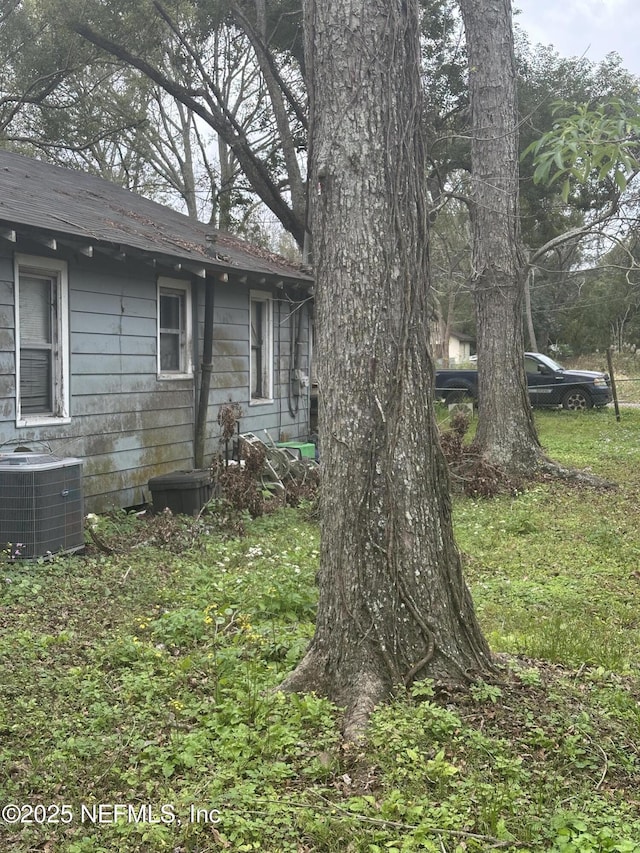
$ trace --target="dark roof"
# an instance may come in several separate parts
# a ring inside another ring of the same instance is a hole
[[[468,342],[472,343],[475,341],[475,337],[467,334],[453,330],[449,333],[452,337],[456,337],[459,341],[464,342]]]
[[[56,166],[0,149],[0,222],[13,229],[25,226],[44,231],[48,236],[59,239],[65,236],[91,244],[106,244],[118,250],[132,250],[212,269],[227,271],[232,270],[311,281],[309,273],[278,255],[257,247],[229,234],[215,230],[172,209],[149,200],[93,175]]]

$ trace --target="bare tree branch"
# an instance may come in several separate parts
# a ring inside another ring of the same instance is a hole
[[[257,156],[244,131],[205,90],[186,87],[171,79],[162,71],[125,47],[101,35],[85,23],[78,21],[73,24],[73,30],[97,47],[140,71],[211,126],[232,150],[254,191],[301,246],[304,240],[305,224],[305,214],[293,210],[283,196],[264,162]],[[206,107],[200,99],[208,101]]]

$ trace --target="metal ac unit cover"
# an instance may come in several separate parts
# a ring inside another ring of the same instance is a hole
[[[82,459],[62,458],[47,454],[27,453],[0,454],[0,550],[8,549],[10,555],[22,558],[35,558],[59,552],[72,552],[84,548],[84,525],[82,475]]]

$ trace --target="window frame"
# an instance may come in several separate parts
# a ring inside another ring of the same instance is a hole
[[[70,423],[70,367],[69,294],[68,263],[64,260],[28,255],[16,254],[14,260],[14,307],[15,329],[15,385],[16,427],[26,427],[56,425]],[[22,413],[21,400],[21,336],[20,313],[20,278],[30,274],[38,277],[50,277],[56,284],[54,321],[52,325],[52,385],[51,389],[52,403],[52,411],[47,413]]]
[[[274,328],[273,295],[265,291],[250,290],[249,295],[249,322],[248,326],[249,342],[249,406],[272,404],[274,400]],[[263,385],[266,385],[261,396],[253,396],[254,377],[253,362],[253,346],[252,325],[253,307],[254,303],[263,305],[262,319],[263,331],[261,350],[262,374]]]
[[[194,374],[193,344],[192,291],[191,281],[160,276],[157,281],[157,376],[158,380],[192,379]],[[180,366],[178,370],[174,371],[162,369],[161,360],[161,298],[162,294],[171,295],[180,295],[184,300],[184,328],[180,327]]]

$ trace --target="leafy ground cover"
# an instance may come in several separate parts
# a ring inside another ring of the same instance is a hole
[[[543,481],[516,495],[488,500],[455,498],[456,531],[481,621],[505,669],[500,679],[457,693],[424,681],[373,714],[368,741],[357,754],[341,747],[338,710],[317,696],[286,696],[272,690],[300,656],[313,631],[318,553],[317,529],[304,510],[286,509],[244,524],[244,537],[223,536],[215,514],[192,521],[118,515],[98,522],[99,540],[115,552],[107,555],[92,544],[86,555],[39,564],[0,562],[0,807],[0,850],[88,853],[232,851],[376,853],[383,851],[579,853],[640,853],[640,531],[636,523],[640,482],[640,410],[625,411],[619,424],[610,411],[536,413],[541,439],[550,456],[618,482],[618,488],[602,491]]]

